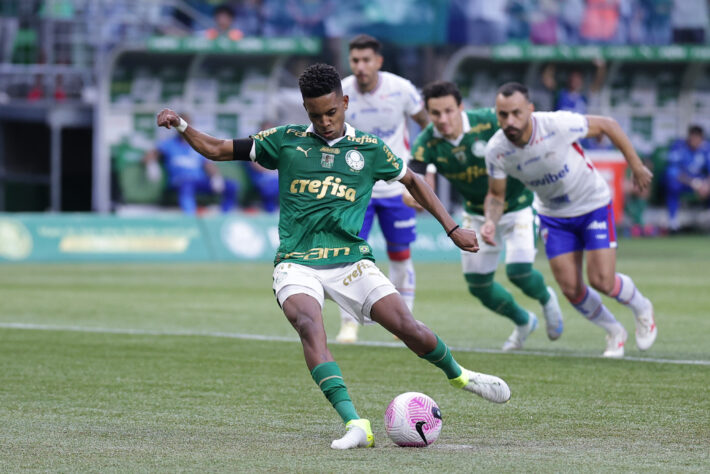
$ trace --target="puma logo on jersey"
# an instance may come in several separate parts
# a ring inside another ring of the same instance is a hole
[[[309,152],[311,148],[305,150],[300,146],[299,146],[296,148],[298,152],[299,151],[303,152],[306,157],[308,157],[308,150]]]

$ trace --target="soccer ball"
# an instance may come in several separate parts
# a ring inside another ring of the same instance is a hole
[[[427,395],[417,392],[406,392],[395,397],[391,402],[385,412],[384,419],[386,432],[392,441],[399,446],[406,447],[426,447],[438,439],[442,426],[442,418],[440,410],[435,401]]]

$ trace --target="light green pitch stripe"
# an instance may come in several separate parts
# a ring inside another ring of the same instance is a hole
[[[153,336],[169,336],[212,337],[273,342],[287,342],[291,343],[300,342],[297,337],[274,336],[252,334],[217,332],[172,331],[149,330],[126,328],[111,328],[72,326],[61,326],[37,324],[0,322],[0,329],[38,330],[47,331],[62,331],[107,334],[140,335]],[[593,356],[581,354],[553,352],[532,351],[506,352],[501,350],[457,347],[449,347],[454,352],[482,353],[499,354],[510,354],[532,356],[572,358],[603,358],[600,356]],[[691,360],[633,357],[626,356],[617,360],[639,362],[684,365],[710,366],[710,360]],[[402,348],[405,346],[400,342],[360,341],[351,345],[356,346]],[[336,343],[331,339],[328,343]]]

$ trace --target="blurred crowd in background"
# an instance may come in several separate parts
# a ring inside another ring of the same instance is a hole
[[[115,49],[158,35],[189,38],[226,39],[237,42],[247,38],[312,37],[323,39],[321,54],[311,60],[335,64],[344,76],[348,74],[347,42],[354,34],[369,33],[385,43],[385,69],[409,78],[417,87],[440,77],[446,59],[465,46],[491,46],[503,44],[560,45],[704,45],[709,41],[709,0],[349,0],[193,0],[159,1],[121,0],[0,0],[0,104],[21,101],[40,105],[69,102],[96,103],[96,86],[105,58]],[[710,150],[702,124],[692,124],[686,136],[676,136],[658,146],[639,150],[656,169],[656,204],[661,198],[669,216],[663,231],[680,230],[679,210],[688,203],[699,208],[706,208],[710,194]],[[563,109],[592,114],[600,109],[592,105],[605,79],[607,64],[600,58],[581,68],[574,67],[559,71],[554,63],[543,66],[537,79],[545,94],[536,95],[536,106],[548,110]],[[655,235],[662,231],[643,222],[648,195],[637,195],[627,185],[628,233],[635,235]],[[274,177],[255,169],[247,169],[240,175],[258,189],[267,211],[276,211]],[[229,194],[222,204],[222,210],[240,206],[237,181],[215,179],[216,172],[206,168],[203,188]],[[141,149],[141,160],[146,164],[158,156]],[[475,90],[466,95],[467,104],[478,106]],[[607,148],[609,143],[587,142],[585,148]],[[179,196],[183,208],[195,213],[194,204],[184,205],[189,199]],[[490,90],[477,86],[482,97],[490,97]],[[634,143],[642,148],[644,139]]]

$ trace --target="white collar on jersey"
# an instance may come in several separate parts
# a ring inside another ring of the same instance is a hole
[[[345,123],[345,134],[342,136],[337,138],[330,141],[324,138],[317,134],[314,130],[313,123],[310,124],[306,131],[307,133],[311,133],[317,136],[326,142],[329,147],[337,143],[341,140],[346,136],[355,137],[355,128],[346,122]]]
[[[471,129],[470,122],[467,115],[465,111],[461,111],[462,119],[462,132],[457,138],[453,140],[445,139],[434,125],[433,130],[433,136],[437,138],[441,138],[445,140],[454,146],[458,146],[460,143],[464,135]]]

